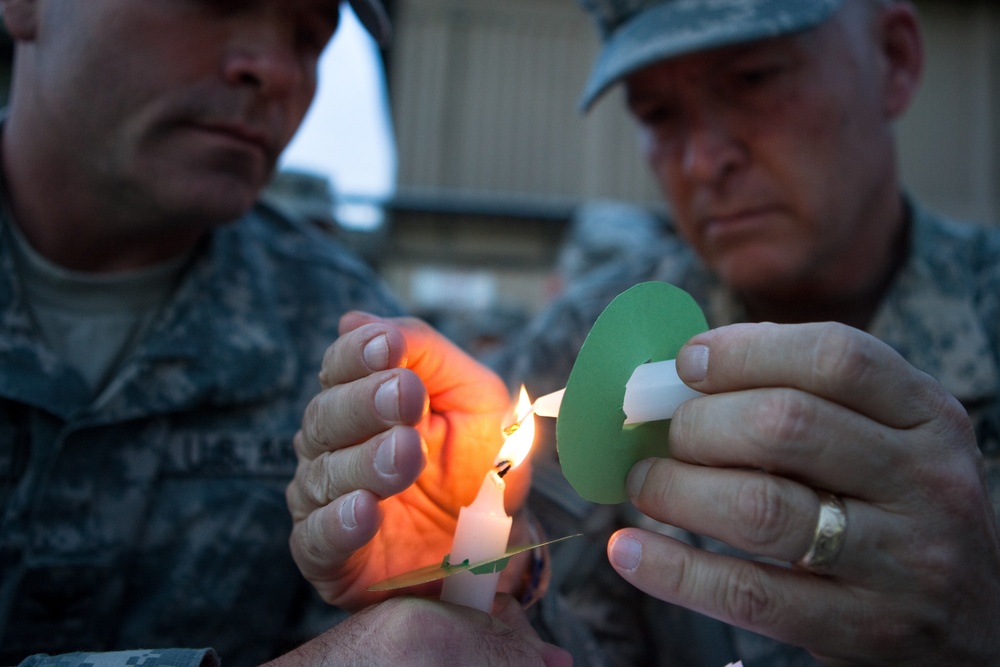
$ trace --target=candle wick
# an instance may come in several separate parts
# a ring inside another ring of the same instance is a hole
[[[523,424],[527,418],[534,414],[535,408],[533,404],[526,413],[518,420],[502,429],[504,436],[509,437],[515,433]]]
[[[513,467],[513,463],[509,460],[505,460],[498,462],[495,466],[495,470],[498,477],[502,479]]]

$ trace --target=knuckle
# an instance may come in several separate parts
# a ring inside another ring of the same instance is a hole
[[[415,628],[435,628],[435,617],[434,610],[420,598],[414,598],[412,602],[406,598],[394,597],[383,602],[381,612],[385,617],[384,621],[386,630],[386,636],[393,637],[404,636]]]
[[[652,574],[656,579],[659,592],[663,595],[666,600],[675,600],[682,604],[691,602],[701,595],[699,583],[705,580],[699,575],[696,557],[694,553],[688,550],[684,550],[674,555],[669,567],[661,568]],[[639,567],[645,568],[645,561]]]
[[[973,426],[966,407],[931,376],[916,370],[919,379],[911,385],[910,389],[901,396],[900,413],[912,415],[908,420],[897,424],[901,428],[913,431],[925,430],[933,434],[935,439],[941,442],[978,450]]]
[[[686,401],[677,407],[670,424],[668,432],[669,451],[674,451],[680,448],[686,449],[696,442],[698,433],[697,426],[699,422],[703,420],[704,409],[698,401]],[[697,447],[693,447],[694,451],[698,452]]]
[[[962,578],[960,574],[965,561],[956,549],[944,544],[929,545],[918,554],[917,571],[921,572],[924,578],[924,584],[936,598],[943,599],[960,584]]]
[[[920,475],[923,492],[951,521],[966,525],[972,524],[978,521],[989,502],[983,484],[982,470],[985,462],[981,454],[977,451],[972,461],[954,461],[940,460],[934,465],[922,465]]]
[[[850,386],[862,383],[875,367],[875,351],[866,339],[857,335],[848,327],[841,325],[828,327],[818,339],[814,350],[812,372],[822,385],[833,385]]]
[[[311,515],[307,519],[296,525],[292,532],[290,543],[296,562],[303,570],[303,574],[314,583],[326,582],[330,576],[332,567],[336,562],[333,556],[334,552],[330,547],[330,543],[325,534],[318,526],[318,522],[315,515]]]
[[[300,463],[304,460],[308,459],[306,452],[306,447],[305,436],[301,428],[293,435],[293,448]]]
[[[771,627],[776,607],[760,571],[747,562],[743,567],[735,568],[731,584],[725,590],[725,597],[723,607],[735,624],[742,627],[755,628]]]
[[[976,442],[970,426],[968,432],[959,435],[953,430],[930,436],[935,443],[944,443],[944,448],[934,456],[926,457],[917,463],[914,475],[920,483],[916,486],[924,501],[935,507],[955,525],[974,525],[980,522],[985,507],[989,512],[988,490],[985,484],[987,462]]]
[[[320,506],[325,505],[332,500],[330,475],[327,474],[328,462],[330,457],[329,453],[322,453],[312,463],[306,466],[302,479],[301,488],[303,493],[314,506]]]
[[[734,506],[731,514],[737,518],[737,528],[742,539],[752,549],[773,544],[788,532],[789,513],[779,491],[774,485],[763,479],[754,479],[743,482],[734,497]]]
[[[321,364],[321,369],[318,376],[321,386],[326,390],[335,383],[335,378],[330,369],[335,368],[337,355],[336,342],[326,348]]]
[[[638,508],[647,514],[656,515],[661,507],[669,507],[672,502],[671,495],[675,485],[675,479],[674,468],[669,460],[663,459],[658,459],[653,461],[647,474],[638,497],[635,501]]]
[[[300,430],[295,440],[301,455],[307,458],[314,458],[324,440],[323,432],[322,405],[324,401],[325,391],[314,397],[309,403],[305,409]]]
[[[807,400],[803,393],[789,389],[777,389],[766,393],[759,403],[754,416],[754,430],[763,440],[761,444],[770,449],[778,448],[786,451],[778,453],[793,454],[799,443],[805,441],[816,426],[818,416],[814,405]]]
[[[309,510],[307,501],[303,498],[300,476],[298,470],[294,477],[285,488],[285,496],[286,504],[292,517],[293,523],[297,523],[308,515]]]
[[[953,620],[948,613],[927,605],[921,605],[896,614],[884,614],[873,620],[867,627],[868,638],[871,645],[879,647],[888,655],[900,656],[908,653],[921,655],[946,641],[953,632]]]
[[[386,638],[390,646],[395,643],[399,649],[406,651],[408,656],[419,664],[431,664],[423,659],[422,652],[430,647],[450,646],[452,650],[460,651],[463,647],[455,642],[454,620],[448,617],[446,612],[419,598],[391,598],[379,606],[378,633]],[[389,653],[400,653],[394,650]]]
[[[971,451],[977,456],[981,453],[978,446],[974,427],[966,409],[959,400],[936,384],[932,384],[932,394],[925,403],[929,405],[928,412],[934,416],[933,426],[939,440],[951,444],[960,451]]]

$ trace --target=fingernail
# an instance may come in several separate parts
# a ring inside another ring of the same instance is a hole
[[[699,382],[704,380],[707,375],[707,369],[709,358],[709,350],[708,346],[702,345],[690,345],[681,349],[677,358],[676,365],[679,376],[683,379],[692,382]]]
[[[376,453],[374,461],[374,466],[379,473],[385,476],[394,476],[397,472],[395,459],[396,453],[396,434],[394,430],[379,446]]]
[[[352,530],[357,527],[357,521],[355,513],[356,501],[358,492],[356,491],[348,495],[340,506],[340,517],[343,527],[348,530]]]
[[[380,385],[376,392],[374,399],[376,410],[382,418],[388,421],[398,421],[399,417],[399,381],[396,376]]]
[[[389,353],[387,337],[384,333],[370,340],[363,348],[363,357],[366,364],[371,370],[384,370],[388,364],[388,357]]]
[[[636,570],[640,563],[642,555],[642,547],[640,542],[626,535],[621,535],[614,539],[611,545],[611,562],[618,569],[631,572]]]
[[[630,498],[635,498],[640,495],[645,479],[652,464],[651,460],[644,460],[633,466],[628,474],[626,481],[626,491]]]

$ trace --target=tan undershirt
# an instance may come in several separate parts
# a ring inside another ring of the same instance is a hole
[[[189,259],[187,255],[141,270],[109,274],[94,274],[69,270],[54,264],[35,251],[13,223],[5,227],[13,244],[28,307],[43,339],[64,361],[79,372],[96,394],[104,387],[145,334],[159,310],[169,297]]]

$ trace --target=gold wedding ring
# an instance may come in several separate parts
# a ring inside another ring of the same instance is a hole
[[[795,563],[800,567],[814,571],[821,571],[828,567],[840,552],[844,542],[847,524],[847,518],[844,504],[836,495],[823,491],[817,491],[820,509],[815,531],[810,547],[804,556]]]

